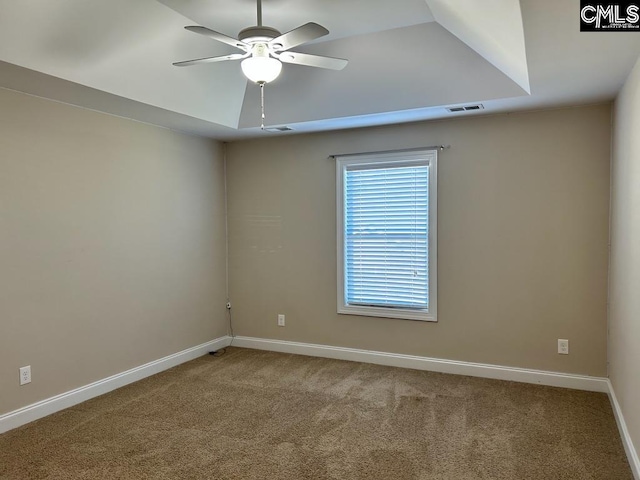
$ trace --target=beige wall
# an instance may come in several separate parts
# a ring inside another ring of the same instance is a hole
[[[640,95],[640,59],[615,102],[614,131],[614,150],[612,171],[611,247],[609,344],[610,378],[623,412],[628,429],[637,451],[640,446],[640,320]]]
[[[360,348],[514,366],[599,375],[606,373],[606,292],[610,106],[599,106],[456,120],[240,142],[229,145],[230,286],[235,334]],[[224,194],[221,146],[217,143],[0,89],[0,414],[224,335]],[[442,144],[453,146],[441,154],[439,190],[439,324],[336,315],[335,162],[326,158],[330,154]],[[18,387],[18,367],[31,364],[34,383]],[[571,355],[556,355],[556,338],[570,338]],[[275,326],[278,312],[288,315],[285,329]]]
[[[230,144],[228,151],[230,286],[235,334],[496,364],[602,376],[606,375],[606,318],[610,135],[611,110],[609,103],[597,106],[463,119],[338,132],[272,138]],[[336,222],[335,162],[326,158],[329,154],[426,146],[444,143],[452,147],[441,154],[439,169],[439,323],[339,315],[336,311]],[[557,355],[557,338],[569,338],[571,351],[569,356]],[[277,313],[286,314],[287,327],[276,327]]]
[[[223,165],[219,143],[0,89],[0,414],[216,338],[226,333],[225,309],[225,258]],[[32,366],[33,383],[19,387],[18,367],[25,365]]]

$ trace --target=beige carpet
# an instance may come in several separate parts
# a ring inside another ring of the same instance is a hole
[[[554,479],[632,479],[607,396],[601,394],[340,361],[233,348],[221,357],[206,356],[20,428],[0,436],[0,479],[387,479],[391,480],[416,479]]]

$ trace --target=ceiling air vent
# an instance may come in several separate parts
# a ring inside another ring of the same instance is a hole
[[[287,126],[280,126],[278,127],[269,127],[265,128],[266,131],[273,132],[281,132],[292,131],[293,129]]]
[[[469,111],[475,111],[484,109],[484,106],[481,104],[478,104],[474,105],[459,106],[451,107],[447,107],[447,110],[452,113],[462,112]]]

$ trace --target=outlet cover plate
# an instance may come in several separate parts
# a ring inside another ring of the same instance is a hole
[[[20,367],[19,371],[20,373],[20,385],[24,385],[30,383],[31,383],[31,368],[30,366],[26,366],[24,367]]]
[[[569,340],[565,339],[558,339],[558,354],[569,354]]]

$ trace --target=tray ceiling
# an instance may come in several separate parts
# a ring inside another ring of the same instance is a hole
[[[266,87],[267,125],[288,125],[298,132],[436,118],[450,115],[444,106],[482,102],[485,106],[484,113],[611,100],[640,54],[640,35],[629,33],[579,33],[577,0],[402,0],[393,3],[386,0],[263,0],[263,23],[284,32],[311,21],[324,25],[332,33],[294,51],[347,58],[350,64],[340,72],[286,64],[280,77]],[[0,0],[0,86],[187,132],[223,139],[229,139],[268,134],[259,130],[260,116],[259,88],[245,79],[237,61],[178,68],[171,66],[174,61],[232,53],[234,48],[184,30],[184,25],[202,25],[234,37],[243,28],[256,24],[254,0],[31,0],[25,1]]]

